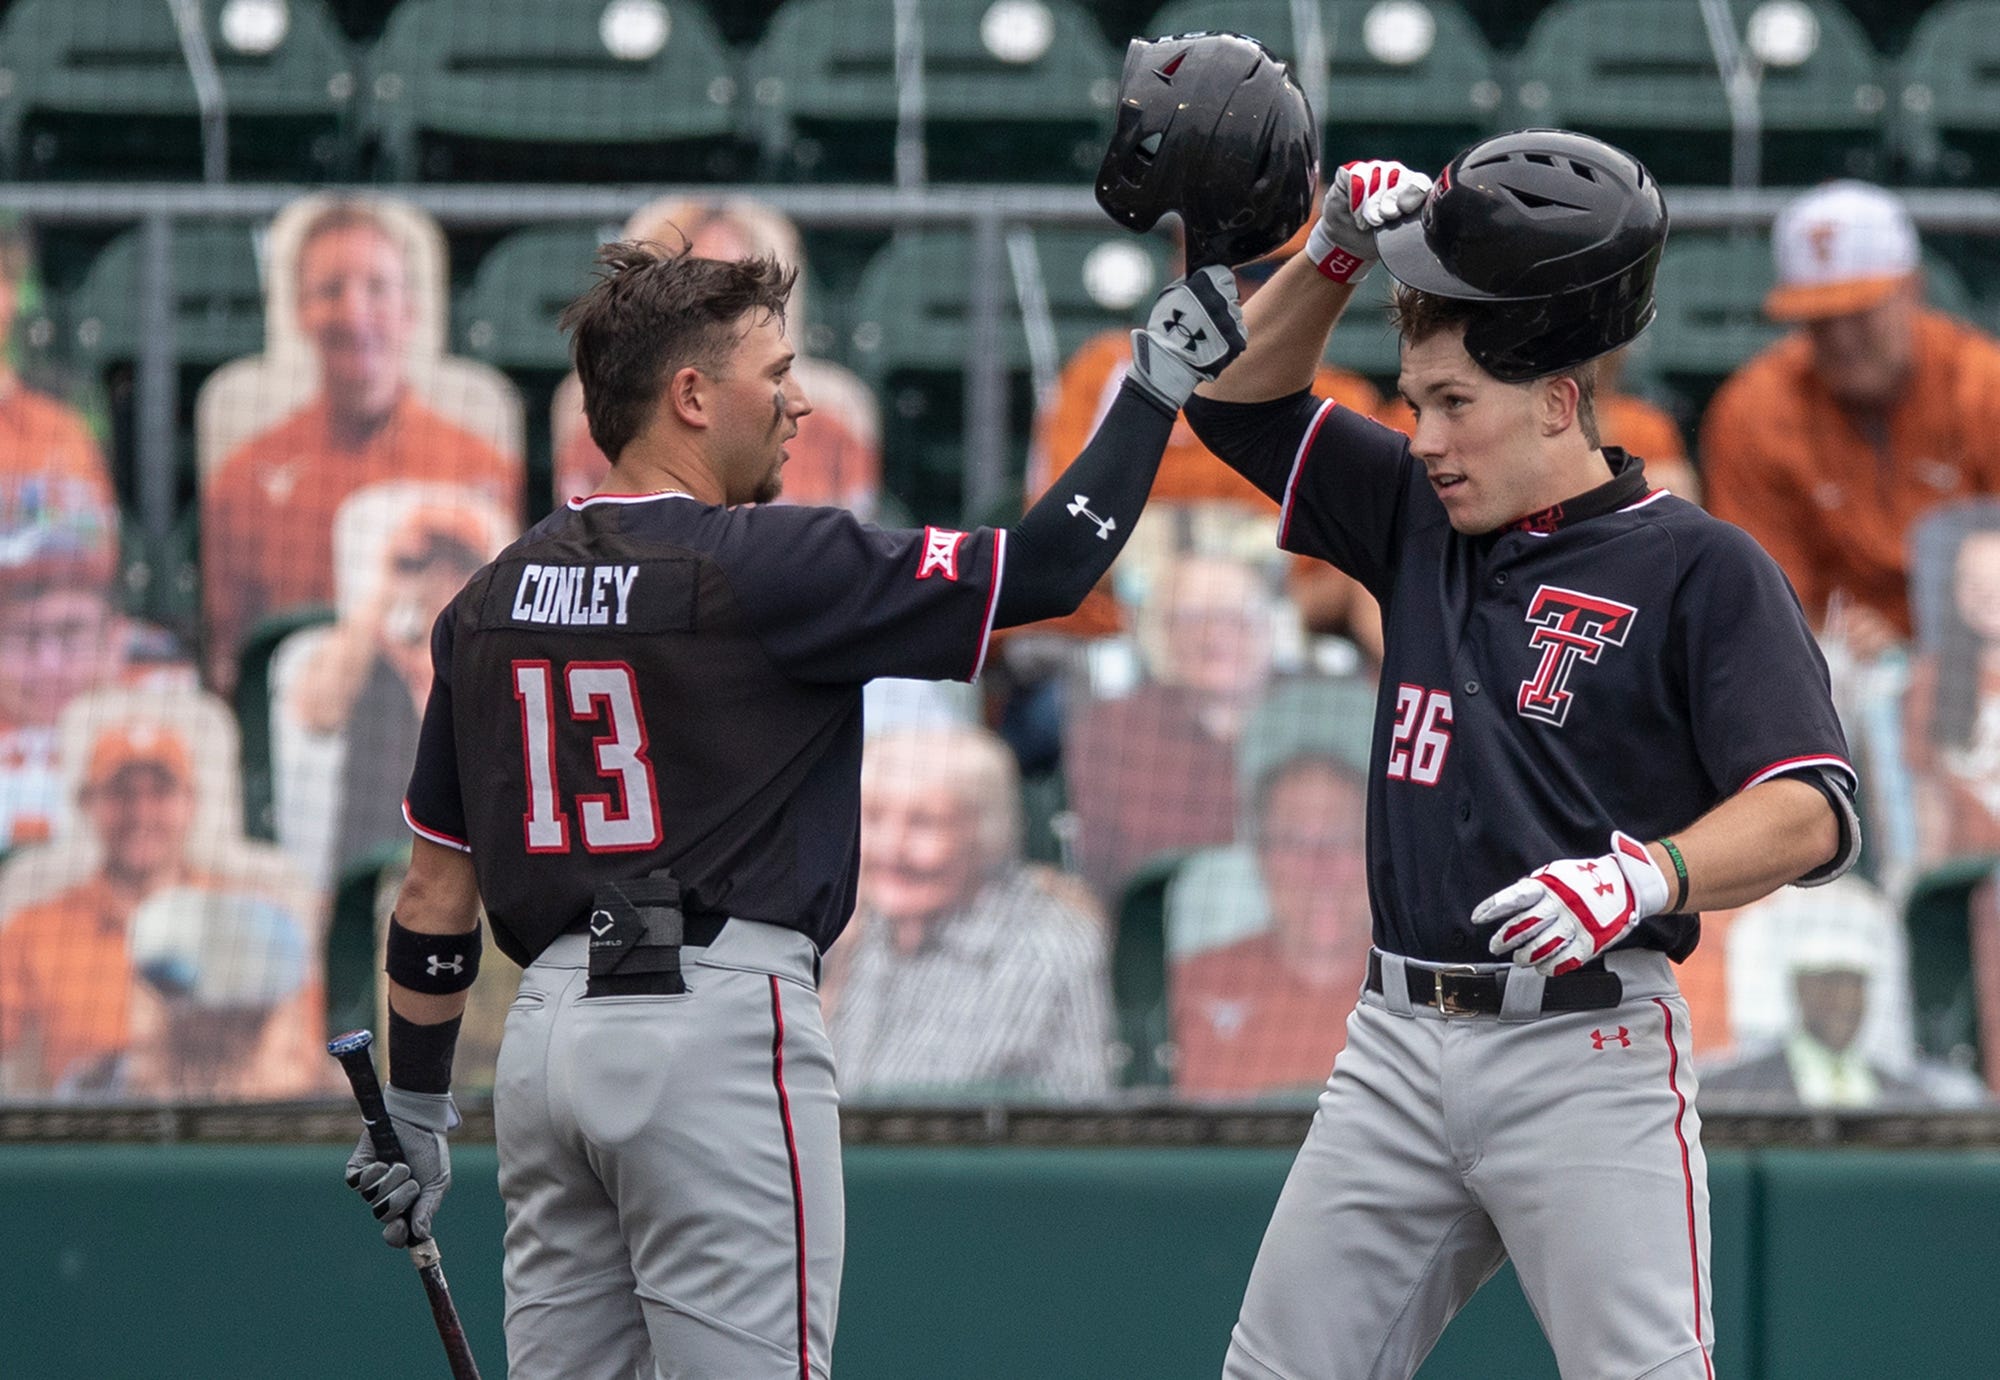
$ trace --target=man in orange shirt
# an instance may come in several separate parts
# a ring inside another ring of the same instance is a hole
[[[1274,695],[1246,742],[1245,765],[1255,771],[1246,826],[1256,885],[1267,908],[1268,926],[1236,941],[1176,958],[1170,987],[1177,1090],[1194,1095],[1244,1095],[1317,1088],[1326,1082],[1345,1037],[1345,1018],[1361,991],[1371,940],[1372,917],[1366,890],[1364,849],[1366,713],[1341,749],[1339,704],[1323,697],[1331,687],[1302,681]],[[1257,771],[1257,743],[1275,726],[1296,740],[1291,750]]]
[[[98,872],[42,902],[19,908],[0,928],[0,1082],[15,1092],[87,1095],[121,1091],[131,1082],[136,985],[131,941],[134,915],[150,899],[175,886],[214,887],[189,861],[189,839],[197,808],[193,758],[182,734],[164,725],[124,724],[104,729],[93,745],[77,803],[104,851]],[[240,1095],[280,1095],[318,1087],[319,1061],[308,1056],[323,1021],[319,983],[301,985],[280,1016],[272,1018],[258,1058],[245,1061],[242,1078],[261,1071],[261,1082],[237,1083]]]
[[[207,481],[203,492],[202,533],[206,658],[211,683],[224,692],[234,685],[241,642],[262,617],[297,605],[330,602],[333,584],[331,537],[334,512],[359,487],[386,480],[417,478],[467,483],[514,512],[521,502],[521,465],[413,397],[404,370],[417,317],[408,264],[392,229],[365,206],[336,202],[314,218],[301,237],[297,267],[299,319],[320,360],[322,391],[295,414],[241,445]]]
[[[26,234],[18,226],[0,225],[0,477],[40,479],[47,487],[39,491],[47,503],[68,504],[77,496],[109,506],[112,489],[106,464],[97,443],[78,414],[57,399],[25,387],[14,367],[8,349],[23,283],[32,269],[32,247]],[[23,518],[16,501],[0,512],[0,531],[13,532]]]
[[[1941,504],[2000,489],[2000,343],[1923,304],[1916,231],[1896,197],[1866,183],[1841,180],[1807,192],[1783,210],[1773,231],[1778,283],[1765,302],[1768,316],[1804,327],[1747,362],[1717,393],[1702,424],[1701,449],[1712,512],[1750,531],[1785,571],[1815,626],[1841,637],[1866,659],[1910,637],[1906,535],[1920,517]]]

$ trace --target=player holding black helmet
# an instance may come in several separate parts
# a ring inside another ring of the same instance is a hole
[[[1305,253],[1286,264],[1248,307],[1250,348],[1186,408],[1200,439],[1281,503],[1280,545],[1331,562],[1367,586],[1385,609],[1385,659],[1371,765],[1367,841],[1375,947],[1361,1001],[1250,1278],[1224,1373],[1236,1380],[1410,1376],[1460,1305],[1510,1256],[1565,1375],[1687,1380],[1712,1376],[1707,1197],[1686,1011],[1671,969],[1696,946],[1701,908],[1743,905],[1786,883],[1831,880],[1858,849],[1851,770],[1819,653],[1784,576],[1743,532],[1648,484],[1639,458],[1599,444],[1592,409],[1595,358],[1632,340],[1648,322],[1667,217],[1659,191],[1638,161],[1597,139],[1536,129],[1488,140],[1459,154],[1436,182],[1393,162],[1352,163],[1338,173]],[[1304,391],[1353,284],[1378,257],[1399,280],[1400,388],[1418,418],[1411,439]]]

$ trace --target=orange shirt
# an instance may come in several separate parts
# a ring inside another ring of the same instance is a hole
[[[1047,490],[1081,452],[1114,399],[1131,360],[1129,332],[1111,330],[1094,337],[1077,350],[1062,370],[1053,396],[1036,417],[1026,487],[1031,501]],[[1149,497],[1152,502],[1230,501],[1276,515],[1275,503],[1201,444],[1183,417],[1177,417]],[[1124,623],[1113,596],[1100,584],[1075,614],[1036,626],[1088,638],[1118,632]],[[1362,413],[1371,413],[1380,405],[1380,393],[1364,378],[1322,365],[1315,380],[1314,391]]]
[[[340,448],[331,434],[328,410],[322,397],[237,449],[205,483],[202,498],[202,572],[210,674],[219,689],[233,684],[241,641],[264,616],[303,604],[331,602],[334,588],[332,530],[339,504],[358,489],[382,481],[410,479],[466,483],[510,511],[518,510],[522,495],[522,465],[405,393],[385,424],[357,450]]]
[[[1324,985],[1304,980],[1283,961],[1274,938],[1268,931],[1225,946],[1188,955],[1175,961],[1170,988],[1172,1029],[1177,1050],[1174,1086],[1183,1093],[1214,1096],[1241,1095],[1316,1088],[1325,1083],[1345,1042],[1347,1017],[1357,1001],[1365,971],[1365,954],[1350,975]]]
[[[128,940],[132,911],[103,877],[97,874],[35,905],[22,907],[0,923],[0,1055],[29,1048],[35,1052],[38,1092],[57,1092],[76,1080],[92,1081],[110,1073],[113,1060],[131,1050],[135,974]],[[322,1086],[321,1060],[313,1058],[314,1039],[323,1029],[323,989],[317,979],[308,982],[277,1008],[252,1057],[216,1077],[216,1095],[251,1098],[300,1095]]]
[[[1713,513],[1749,531],[1780,564],[1815,624],[1823,622],[1830,597],[1837,593],[1883,616],[1908,636],[1906,534],[1921,517],[1942,504],[2000,489],[2000,343],[1942,313],[1926,310],[1917,315],[1912,382],[1883,419],[1879,439],[1828,393],[1813,368],[1807,335],[1791,334],[1748,362],[1717,393],[1702,424],[1701,455]]]
[[[68,1080],[89,1076],[126,1048],[129,1017],[131,960],[128,944],[129,912],[102,877],[92,877],[42,902],[18,910],[0,926],[0,1051],[35,1050],[40,1092],[55,1091]]]
[[[0,392],[0,477],[40,476],[81,480],[93,486],[108,503],[112,492],[107,465],[96,442],[77,413],[59,400],[17,384]]]

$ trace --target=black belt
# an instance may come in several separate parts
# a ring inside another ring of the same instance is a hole
[[[1409,964],[1405,967],[1409,997],[1414,1006],[1430,1007],[1446,1015],[1499,1014],[1510,969],[1491,971],[1426,967]],[[1617,974],[1599,969],[1586,969],[1545,979],[1539,1011],[1547,1013],[1609,1009],[1623,1000],[1623,983]],[[1381,955],[1369,952],[1365,989],[1380,994],[1383,990]]]

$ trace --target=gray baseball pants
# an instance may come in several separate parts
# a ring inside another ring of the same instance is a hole
[[[1687,1010],[1664,954],[1635,950],[1606,956],[1625,984],[1622,1003],[1608,1010],[1539,1015],[1542,979],[1530,969],[1511,972],[1501,1016],[1451,1016],[1411,1003],[1403,965],[1430,966],[1383,954],[1385,994],[1364,993],[1257,1256],[1224,1367],[1225,1380],[1404,1380],[1413,1375],[1453,1315],[1508,1257],[1568,1380],[1712,1380],[1708,1201]]]
[[[843,1255],[844,1210],[833,1059],[817,996],[813,945],[798,931],[732,920],[710,946],[683,948],[684,995],[585,997],[587,935],[563,935],[527,970],[507,1020],[496,1072],[495,1111],[500,1186],[505,1206],[505,1329],[513,1380],[823,1380],[829,1373]]]

